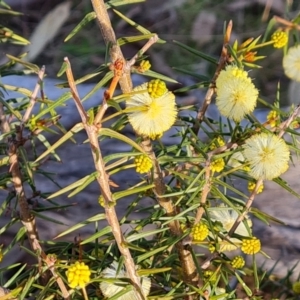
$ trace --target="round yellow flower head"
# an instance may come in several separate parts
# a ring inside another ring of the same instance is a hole
[[[135,158],[134,162],[136,166],[136,170],[137,172],[142,174],[143,173],[147,173],[151,170],[152,166],[152,162],[150,158],[146,155],[140,155]]]
[[[218,138],[213,139],[212,143],[209,148],[211,150],[213,150],[219,147],[221,147],[225,145],[225,143],[222,137],[220,136],[216,137]]]
[[[271,127],[272,128],[276,126],[279,119],[279,117],[277,111],[273,110],[272,110],[268,113],[267,118],[267,120]]]
[[[130,98],[132,99],[126,101],[126,108],[131,111],[128,114],[129,121],[133,128],[138,134],[155,138],[161,135],[166,131],[170,129],[175,122],[177,116],[177,112],[175,100],[175,95],[171,92],[166,92],[158,98],[154,98],[149,94],[148,89],[148,82],[134,88],[133,92],[137,92]]]
[[[293,80],[300,82],[300,45],[296,45],[298,46],[291,47],[286,54],[283,59],[283,68],[286,76]]]
[[[248,190],[249,192],[253,192],[254,188],[255,190],[256,183],[249,181],[248,184]],[[264,187],[264,186],[262,183],[259,187],[258,192],[257,190],[257,194],[261,193],[263,191]]]
[[[262,133],[251,136],[253,137],[247,139],[245,143],[244,148],[243,154],[245,158],[249,163],[250,168],[249,175],[256,179],[271,180],[279,176],[285,172],[288,168],[289,157],[290,155],[289,149],[284,140],[273,134],[269,133]]]
[[[118,266],[118,262],[114,261],[112,265],[103,270],[101,274],[104,280],[100,282],[100,288],[103,295],[108,299],[112,298],[115,295],[120,292],[124,289],[124,285],[120,285],[118,278],[127,278],[129,277],[123,267],[117,274]],[[141,284],[144,295],[146,296],[150,293],[151,282],[150,278],[146,277],[140,277]],[[119,297],[118,296],[118,300],[134,300],[138,299],[134,290],[130,290],[125,294]],[[116,279],[116,283],[112,282],[112,279]],[[105,280],[106,278],[111,280],[106,282]]]
[[[279,30],[275,32],[274,32],[271,37],[271,41],[275,42],[273,43],[273,47],[275,48],[281,48],[285,46],[287,44],[288,40],[288,36],[286,32]]]
[[[162,80],[158,79],[153,79],[148,83],[148,87],[147,88],[149,93],[152,98],[157,98],[163,95],[168,91],[166,85]]]
[[[150,69],[151,68],[151,64],[150,63],[148,60],[142,60],[140,64],[139,69],[141,72],[144,72]]]
[[[214,272],[210,270],[206,270],[203,272],[204,280],[207,281],[208,281],[213,284],[216,283],[217,279],[217,274],[214,274]]]
[[[191,234],[192,237],[194,242],[200,242],[204,240],[208,235],[209,234],[209,230],[207,226],[208,225],[206,225],[202,223],[197,223],[199,224],[196,224],[192,227]]]
[[[226,117],[232,119],[237,122],[241,121],[245,116],[247,114],[251,113],[255,108],[258,96],[258,91],[253,84],[246,71],[240,69],[236,66],[227,66],[226,69],[221,71],[216,81],[216,104],[221,114]]]
[[[292,286],[292,289],[295,294],[300,294],[300,282],[298,281],[296,282],[294,282]]]
[[[89,283],[90,279],[91,271],[90,273],[89,267],[82,262],[77,261],[69,267],[69,268],[66,272],[68,283],[68,285],[72,288],[80,287],[81,288],[85,287],[86,284]]]
[[[211,166],[210,167],[213,173],[214,172],[220,172],[224,169],[225,165],[225,162],[223,158],[218,158],[220,159],[216,159],[211,162]]]
[[[245,261],[243,257],[241,256],[236,256],[236,258],[235,256],[231,262],[232,267],[236,269],[240,269],[244,267],[245,263]]]
[[[244,253],[250,255],[258,253],[261,249],[261,244],[260,240],[255,237],[254,237],[250,239],[243,239],[241,249]]]

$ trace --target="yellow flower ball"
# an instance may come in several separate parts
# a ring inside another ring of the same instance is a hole
[[[199,223],[194,225],[191,231],[191,235],[193,239],[194,242],[199,242],[203,241],[207,237],[209,233],[209,229],[208,229],[207,225],[206,225],[202,223]]]
[[[150,63],[148,60],[142,60],[140,64],[139,69],[141,72],[144,72],[150,69],[151,68],[151,64]]]
[[[88,266],[86,265],[82,262],[77,261],[73,264],[72,264],[66,272],[67,279],[68,281],[68,285],[72,288],[80,287],[81,288],[85,287],[86,284],[89,283],[90,279],[91,272]]]
[[[209,148],[211,149],[209,150],[213,150],[219,147],[221,147],[225,145],[225,143],[222,137],[219,136],[213,140],[212,143]]]
[[[216,159],[211,162],[211,166],[210,167],[213,173],[214,172],[220,172],[224,169],[225,165],[225,162],[223,158],[218,158],[220,159]]]
[[[298,46],[291,47],[286,54],[283,59],[283,67],[285,75],[291,79],[300,82],[300,45],[296,45]]]
[[[255,190],[256,183],[252,182],[249,181],[248,184],[248,190],[249,192],[253,192],[254,188]],[[263,191],[264,187],[264,186],[262,183],[259,187],[258,192],[257,190],[257,194],[261,193]]]
[[[210,270],[207,270],[203,272],[204,280],[207,281],[208,281],[213,284],[216,283],[217,279],[217,274],[214,274],[214,272]]]
[[[242,242],[241,250],[246,254],[250,255],[258,253],[261,249],[261,244],[260,240],[255,237],[254,237],[250,239],[243,239]]]
[[[240,269],[244,267],[245,263],[245,261],[243,257],[241,256],[237,256],[233,258],[231,262],[232,267],[236,269]]]
[[[157,98],[163,95],[168,91],[166,85],[162,80],[158,79],[154,79],[149,82],[147,87],[148,91],[148,92],[152,98]]]
[[[145,83],[141,85],[134,88],[133,92],[135,92],[131,98],[131,99],[126,101],[126,109],[127,107],[129,121],[133,128],[138,134],[142,135],[147,136],[154,139],[158,136],[160,136],[166,131],[170,129],[175,122],[177,116],[177,112],[174,93],[168,92],[157,98],[151,97],[147,89],[149,83]]]
[[[253,84],[247,73],[235,66],[227,66],[226,69],[221,71],[216,81],[216,104],[221,114],[225,117],[232,119],[237,122],[241,121],[246,115],[254,111],[257,101],[258,95],[258,91]]]
[[[271,127],[272,128],[276,126],[279,119],[279,117],[277,111],[273,110],[272,110],[268,113],[267,118],[267,120]]]
[[[295,294],[300,294],[300,282],[298,281],[294,283],[293,282],[292,289]]]
[[[146,155],[140,155],[135,158],[134,162],[136,166],[136,170],[137,172],[142,174],[143,173],[147,173],[151,170],[152,166],[152,162],[150,158]]]
[[[274,43],[273,44],[274,48],[281,48],[285,46],[287,44],[288,40],[288,36],[286,32],[282,31],[279,30],[279,31],[274,32],[271,37],[271,39]]]
[[[250,168],[249,175],[256,179],[271,180],[279,176],[285,172],[289,168],[288,161],[289,163],[290,152],[288,147],[283,139],[273,134],[269,133],[262,133],[251,136],[253,137],[247,139],[243,147],[244,149],[243,154],[245,158],[249,163]]]

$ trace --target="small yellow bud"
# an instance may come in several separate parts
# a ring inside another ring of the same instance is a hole
[[[300,294],[300,282],[298,281],[294,283],[293,282],[292,289],[295,294]]]
[[[253,192],[254,188],[255,190],[256,183],[252,182],[249,181],[248,184],[248,190],[250,193]],[[257,193],[258,194],[262,192],[264,188],[263,182],[259,187]]]
[[[219,159],[213,160],[211,163],[211,168],[212,172],[220,172],[224,169],[225,165],[224,159],[220,158]]]
[[[73,264],[72,264],[66,272],[68,283],[71,288],[81,287],[82,289],[90,281],[90,277],[91,273],[89,267],[82,262],[77,261]]]
[[[158,98],[166,93],[168,90],[166,86],[165,82],[159,79],[154,79],[149,82],[147,88],[148,92],[152,98]]]
[[[143,72],[148,71],[151,67],[151,65],[149,61],[147,60],[142,60],[139,67],[139,71],[143,73]]]
[[[209,232],[207,225],[206,225],[202,223],[197,223],[199,224],[194,225],[191,231],[191,235],[193,239],[193,241],[197,243],[202,241],[208,236]]]
[[[245,263],[245,261],[243,257],[241,256],[236,256],[236,258],[235,256],[231,262],[232,267],[236,269],[239,269],[244,267]]]
[[[250,238],[252,239],[243,239],[242,242],[241,250],[246,254],[250,255],[258,253],[261,249],[261,245],[260,240],[255,237]]]
[[[152,166],[152,162],[150,158],[148,156],[144,155],[140,155],[135,158],[134,162],[136,166],[136,171],[139,173],[144,174],[142,173],[147,173],[151,170]]]
[[[273,110],[272,110],[268,113],[267,118],[267,120],[270,125],[272,128],[276,126],[279,119],[279,117],[277,111]]]
[[[271,37],[271,41],[275,42],[273,44],[274,49],[275,48],[281,48],[285,46],[287,44],[288,40],[288,36],[286,32],[278,30],[279,31],[274,32]]]

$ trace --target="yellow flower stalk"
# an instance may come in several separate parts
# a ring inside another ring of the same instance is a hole
[[[68,285],[72,288],[81,287],[79,288],[84,288],[87,283],[89,283],[90,279],[91,271],[90,273],[89,267],[82,262],[76,261],[75,263],[70,266],[66,273],[68,282]]]
[[[285,75],[291,79],[300,82],[300,45],[296,45],[298,46],[291,47],[286,54],[283,59],[283,67]]]
[[[245,141],[243,154],[245,158],[249,163],[250,168],[249,175],[256,179],[271,180],[279,176],[285,172],[289,168],[288,161],[289,163],[290,152],[288,147],[283,139],[273,134],[269,133],[262,133],[255,135]]]
[[[162,135],[166,131],[170,129],[175,122],[177,116],[177,112],[174,93],[167,91],[162,95],[157,98],[152,98],[148,91],[148,82],[134,88],[133,92],[138,92],[131,97],[131,99],[126,101],[126,105],[127,109],[132,110],[128,114],[129,121],[133,128],[137,133],[141,135],[148,136],[155,139],[158,136]]]
[[[250,239],[244,239],[242,242],[241,250],[246,254],[250,255],[258,253],[261,249],[261,244],[260,240],[255,237],[254,237]]]
[[[129,278],[124,268],[120,269],[118,273],[117,272],[118,268],[118,264],[115,260],[110,266],[103,270],[101,274],[103,279],[100,284],[100,288],[103,295],[108,299],[112,298],[115,295],[120,292],[124,289],[124,285],[120,285],[118,278]],[[141,284],[144,295],[146,296],[150,293],[151,282],[150,278],[146,277],[141,277]],[[130,290],[125,294],[119,297],[118,296],[118,300],[134,300],[138,299],[134,290]],[[111,279],[116,279],[116,282],[112,282]],[[105,282],[105,279],[110,279],[110,281]]]
[[[245,116],[247,114],[251,113],[255,108],[258,96],[258,90],[257,90],[249,77],[247,72],[241,69],[236,66],[227,66],[226,69],[221,71],[216,81],[216,104],[221,114],[226,117],[232,119],[237,122],[241,121]]]

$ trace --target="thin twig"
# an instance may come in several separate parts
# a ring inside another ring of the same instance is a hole
[[[113,29],[103,0],[91,0],[92,5],[97,17],[97,19],[100,29],[106,45],[111,45],[110,54],[113,64],[116,60],[120,59],[125,62],[125,60],[121,50],[117,42],[115,34]],[[130,93],[132,89],[132,83],[130,75],[130,70],[125,70],[120,80],[121,89],[123,93]]]
[[[42,84],[45,72],[45,66],[42,66],[38,73],[38,81],[31,96],[30,100],[29,105],[26,110],[26,111],[23,116],[22,121],[24,123],[26,123],[28,120],[32,112],[34,106],[36,102],[37,95],[39,91]]]
[[[224,38],[223,46],[222,49],[221,54],[217,68],[209,86],[209,87],[205,96],[205,98],[201,108],[198,111],[194,126],[192,127],[192,131],[197,135],[199,131],[200,127],[201,124],[204,118],[206,112],[211,102],[213,96],[215,92],[215,83],[219,75],[219,74],[224,67],[226,63],[230,60],[228,53],[227,47],[230,39],[232,28],[232,22],[231,20],[228,24]]]
[[[105,167],[98,139],[98,132],[99,128],[94,124],[88,124],[86,117],[85,119],[86,114],[82,106],[77,105],[77,108],[82,119],[83,124],[88,136],[95,167],[98,173],[97,179],[101,193],[104,199],[104,205],[106,217],[116,241],[120,252],[124,258],[124,261],[127,273],[133,285],[137,292],[136,297],[140,300],[145,299],[141,286],[141,283],[137,275],[134,262],[128,247],[125,246],[126,242],[122,232],[114,206],[114,200],[110,189],[108,176],[105,171]],[[81,103],[76,87],[72,73],[70,62],[65,58],[67,64],[67,68],[66,72],[70,88],[75,101]]]
[[[154,34],[142,48],[127,62],[126,68],[129,69],[135,64],[136,60],[140,57],[154,44],[158,41],[158,35]]]

